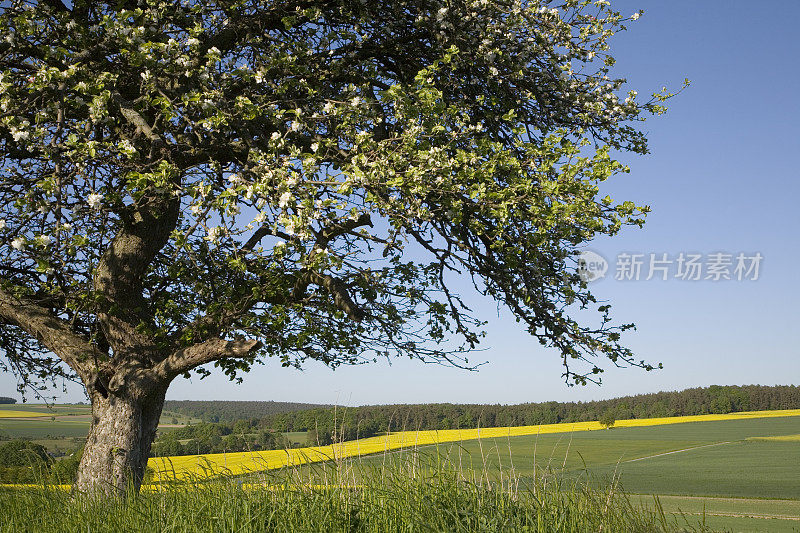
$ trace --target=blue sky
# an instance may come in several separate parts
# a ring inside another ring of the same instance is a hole
[[[402,360],[334,370],[311,364],[303,371],[282,368],[273,361],[254,369],[239,386],[220,376],[174,382],[167,396],[171,399],[223,399],[292,401],[351,404],[443,402],[513,403],[555,400],[576,401],[716,384],[800,384],[800,351],[796,338],[800,292],[797,283],[800,260],[797,232],[800,225],[800,180],[796,157],[800,154],[800,102],[795,93],[800,85],[795,21],[800,20],[800,2],[789,0],[757,5],[742,1],[623,1],[613,3],[623,14],[644,8],[645,14],[611,42],[619,73],[643,96],[663,87],[678,88],[686,77],[692,86],[670,102],[669,113],[646,122],[652,154],[623,157],[633,172],[615,178],[607,189],[616,200],[632,200],[653,207],[644,229],[629,228],[613,239],[591,244],[591,248],[610,261],[607,277],[592,284],[597,295],[613,304],[612,312],[619,322],[636,322],[638,330],[625,338],[641,358],[665,364],[663,370],[646,373],[638,369],[608,369],[602,386],[566,387],[560,379],[561,368],[556,352],[541,348],[501,308],[477,297],[470,300],[479,315],[489,321],[484,350],[473,358],[490,361],[476,373]],[[668,253],[672,259],[679,253],[760,253],[763,257],[758,281],[615,281],[615,258],[622,253]],[[0,374],[0,396],[15,392],[14,377]],[[75,387],[60,400],[82,400],[82,393]]]

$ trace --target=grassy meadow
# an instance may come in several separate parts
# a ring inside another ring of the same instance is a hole
[[[44,446],[52,453],[58,454],[71,451],[83,444],[89,429],[91,410],[90,405],[72,404],[46,405],[42,404],[2,404],[0,408],[0,437],[12,439],[25,439]],[[162,417],[160,431],[168,431],[173,426],[199,421],[177,413],[165,412]]]
[[[686,431],[668,429],[674,425],[677,429],[686,424],[728,421],[745,423],[752,420],[768,420],[772,418],[786,418],[791,420],[800,415],[800,410],[784,410],[645,419],[622,420],[617,422],[614,429],[607,430],[596,421],[525,426],[450,430],[401,431],[379,436],[321,446],[294,449],[178,456],[180,457],[152,458],[149,465],[155,471],[155,481],[168,481],[176,479],[201,477],[221,473],[238,475],[279,468],[383,453],[404,449],[416,450],[433,446],[446,449],[446,443],[456,443],[483,448],[484,443],[508,442],[510,447],[511,439],[522,438],[517,449],[526,449],[524,443],[531,439],[537,440],[548,435],[559,435],[556,439],[560,443],[564,435],[584,435],[587,439],[599,431],[612,431],[616,435],[624,429],[663,427],[662,435],[686,435]],[[615,461],[620,457],[614,445],[602,446]],[[686,448],[700,442],[708,444],[709,440],[685,439]],[[640,443],[641,450],[653,450],[652,446],[647,443]],[[671,447],[661,451],[673,451],[680,448]],[[494,454],[499,463],[502,455]],[[476,457],[476,453],[468,453],[472,457]],[[793,433],[799,428],[795,424]],[[687,432],[696,436],[698,432]],[[515,452],[510,448],[511,457]]]
[[[521,486],[513,476],[505,476],[501,482],[490,483],[477,473],[440,468],[397,468],[362,471],[360,482],[354,486],[346,475],[329,476],[324,482],[309,484],[299,470],[264,472],[244,483],[234,478],[222,476],[197,484],[176,485],[166,489],[150,486],[125,500],[101,500],[72,495],[62,487],[0,487],[1,531],[41,533],[71,531],[179,532],[210,531],[253,532],[409,532],[425,531],[448,532],[553,532],[618,531],[633,532],[708,531],[700,521],[666,514],[614,489],[600,490],[583,483],[562,483],[543,479],[534,485]]]
[[[66,491],[53,488],[0,487],[0,509],[8,510],[0,530],[29,531],[59,531],[59,516],[64,515],[67,524],[89,523],[88,530],[146,530],[149,522],[166,531],[234,530],[249,531],[419,531],[598,531],[800,531],[800,410],[619,421],[609,430],[595,422],[432,432],[403,432],[351,442],[302,449],[176,457],[152,460],[158,485],[151,485],[127,504],[85,501],[76,509]],[[59,433],[79,440],[89,427],[76,406],[71,415],[25,418],[0,417],[0,430],[19,435],[38,435],[42,443]],[[108,517],[108,529],[96,521],[98,516]],[[299,442],[305,434],[297,432],[288,436]],[[169,483],[177,477],[193,483]],[[41,512],[36,517],[30,513],[37,505]]]
[[[303,467],[307,477],[322,481],[342,475],[356,485],[363,475],[370,476],[376,470],[443,468],[481,476],[488,482],[498,482],[509,477],[521,486],[533,486],[547,479],[591,487],[600,492],[614,488],[632,496],[640,504],[697,528],[699,523],[718,531],[800,531],[800,442],[796,438],[800,425],[799,416],[710,421],[640,427],[622,427],[605,430],[470,440],[395,451]],[[652,495],[659,495],[657,504]]]

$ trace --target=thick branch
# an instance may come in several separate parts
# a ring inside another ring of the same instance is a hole
[[[366,226],[373,227],[370,215],[363,212],[357,219],[349,219],[342,222],[323,229],[317,234],[316,247],[324,249],[334,240],[343,234],[348,233],[359,227]]]
[[[337,308],[344,312],[349,318],[356,321],[360,321],[366,316],[366,312],[359,306],[355,302],[349,294],[347,285],[340,279],[328,274],[323,274],[313,271],[307,271],[301,275],[295,288],[295,293],[299,294],[305,291],[310,282],[323,287],[334,297],[334,302]]]
[[[142,197],[131,216],[123,219],[124,224],[99,262],[94,278],[95,288],[106,298],[106,304],[116,304],[118,309],[124,309],[124,315],[113,316],[102,312],[98,316],[108,340],[115,349],[147,344],[147,340],[135,333],[139,322],[148,318],[144,312],[145,303],[142,294],[142,279],[156,255],[168,241],[170,235],[176,226],[180,213],[180,201],[178,197],[153,192]],[[153,131],[141,115],[134,110],[131,105],[115,93],[115,98],[125,119],[152,142],[150,158],[151,164],[165,145],[163,139]]]
[[[67,323],[57,317],[48,309],[26,298],[18,298],[4,288],[0,287],[0,318],[21,328],[60,358],[74,370],[85,383],[89,383],[92,367],[96,361],[106,360],[107,356],[103,354],[85,338],[72,331]]]
[[[174,352],[166,359],[154,367],[153,371],[158,378],[170,380],[179,375],[207,363],[223,358],[238,358],[245,357],[261,346],[260,341],[248,339],[239,339],[230,341],[219,338],[213,338],[198,344]]]
[[[95,289],[105,297],[107,307],[114,303],[118,310],[112,315],[102,311],[98,316],[111,346],[117,350],[122,347],[127,348],[143,344],[136,334],[136,326],[142,321],[148,321],[142,289],[143,277],[156,255],[167,242],[178,221],[180,204],[177,197],[143,199],[145,205],[133,214],[134,220],[124,225],[105,252],[96,269],[94,279]]]
[[[140,132],[151,141],[156,142],[162,140],[152,129],[146,121],[138,112],[133,109],[133,105],[125,100],[119,93],[114,93],[114,98],[117,103],[124,118]]]

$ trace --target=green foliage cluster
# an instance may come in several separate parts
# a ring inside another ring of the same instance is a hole
[[[0,466],[5,467],[25,467],[37,464],[49,464],[51,460],[43,446],[23,440],[14,440],[0,445]]]
[[[49,480],[57,483],[62,482],[70,482],[74,479],[81,453],[80,449],[69,456],[56,460],[50,456],[43,445],[24,440],[11,440],[0,444],[0,483],[37,483],[43,480]]]
[[[16,404],[17,400],[13,398],[0,396],[0,404]]]
[[[616,421],[616,417],[614,413],[611,409],[607,409],[609,410],[604,411],[602,415],[598,418],[598,422],[607,429],[612,428]]]
[[[642,224],[649,207],[600,195],[602,183],[630,169],[616,156],[648,153],[644,118],[664,111],[667,90],[641,96],[612,70],[611,39],[639,17],[590,0],[451,2],[432,0],[388,3],[374,0],[294,3],[218,0],[177,6],[157,0],[132,3],[11,0],[0,12],[0,151],[0,245],[3,255],[0,289],[0,365],[29,382],[75,376],[93,389],[99,367],[103,382],[118,384],[136,360],[153,379],[169,381],[213,363],[233,378],[267,356],[295,366],[312,359],[334,366],[396,355],[472,367],[464,352],[479,344],[484,331],[450,281],[454,271],[472,278],[476,289],[506,306],[534,338],[561,356],[566,382],[598,381],[604,365],[652,367],[620,343],[630,324],[613,325],[608,305],[597,301],[576,270],[582,244]],[[33,320],[31,313],[47,313],[48,322]],[[248,338],[231,346],[221,341]]]

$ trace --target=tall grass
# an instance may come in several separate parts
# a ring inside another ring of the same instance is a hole
[[[245,478],[225,477],[194,483],[146,486],[140,494],[132,494],[126,499],[102,499],[72,495],[66,490],[46,485],[0,489],[0,531],[60,532],[71,531],[179,532],[210,531],[251,532],[259,531],[282,532],[492,532],[654,532],[682,530],[676,521],[657,511],[652,512],[634,503],[612,483],[602,490],[586,482],[559,482],[557,477],[547,476],[526,480],[514,476],[513,469],[501,478],[492,478],[485,472],[462,470],[412,454],[382,467],[352,469],[352,465],[340,464],[259,474]]]

